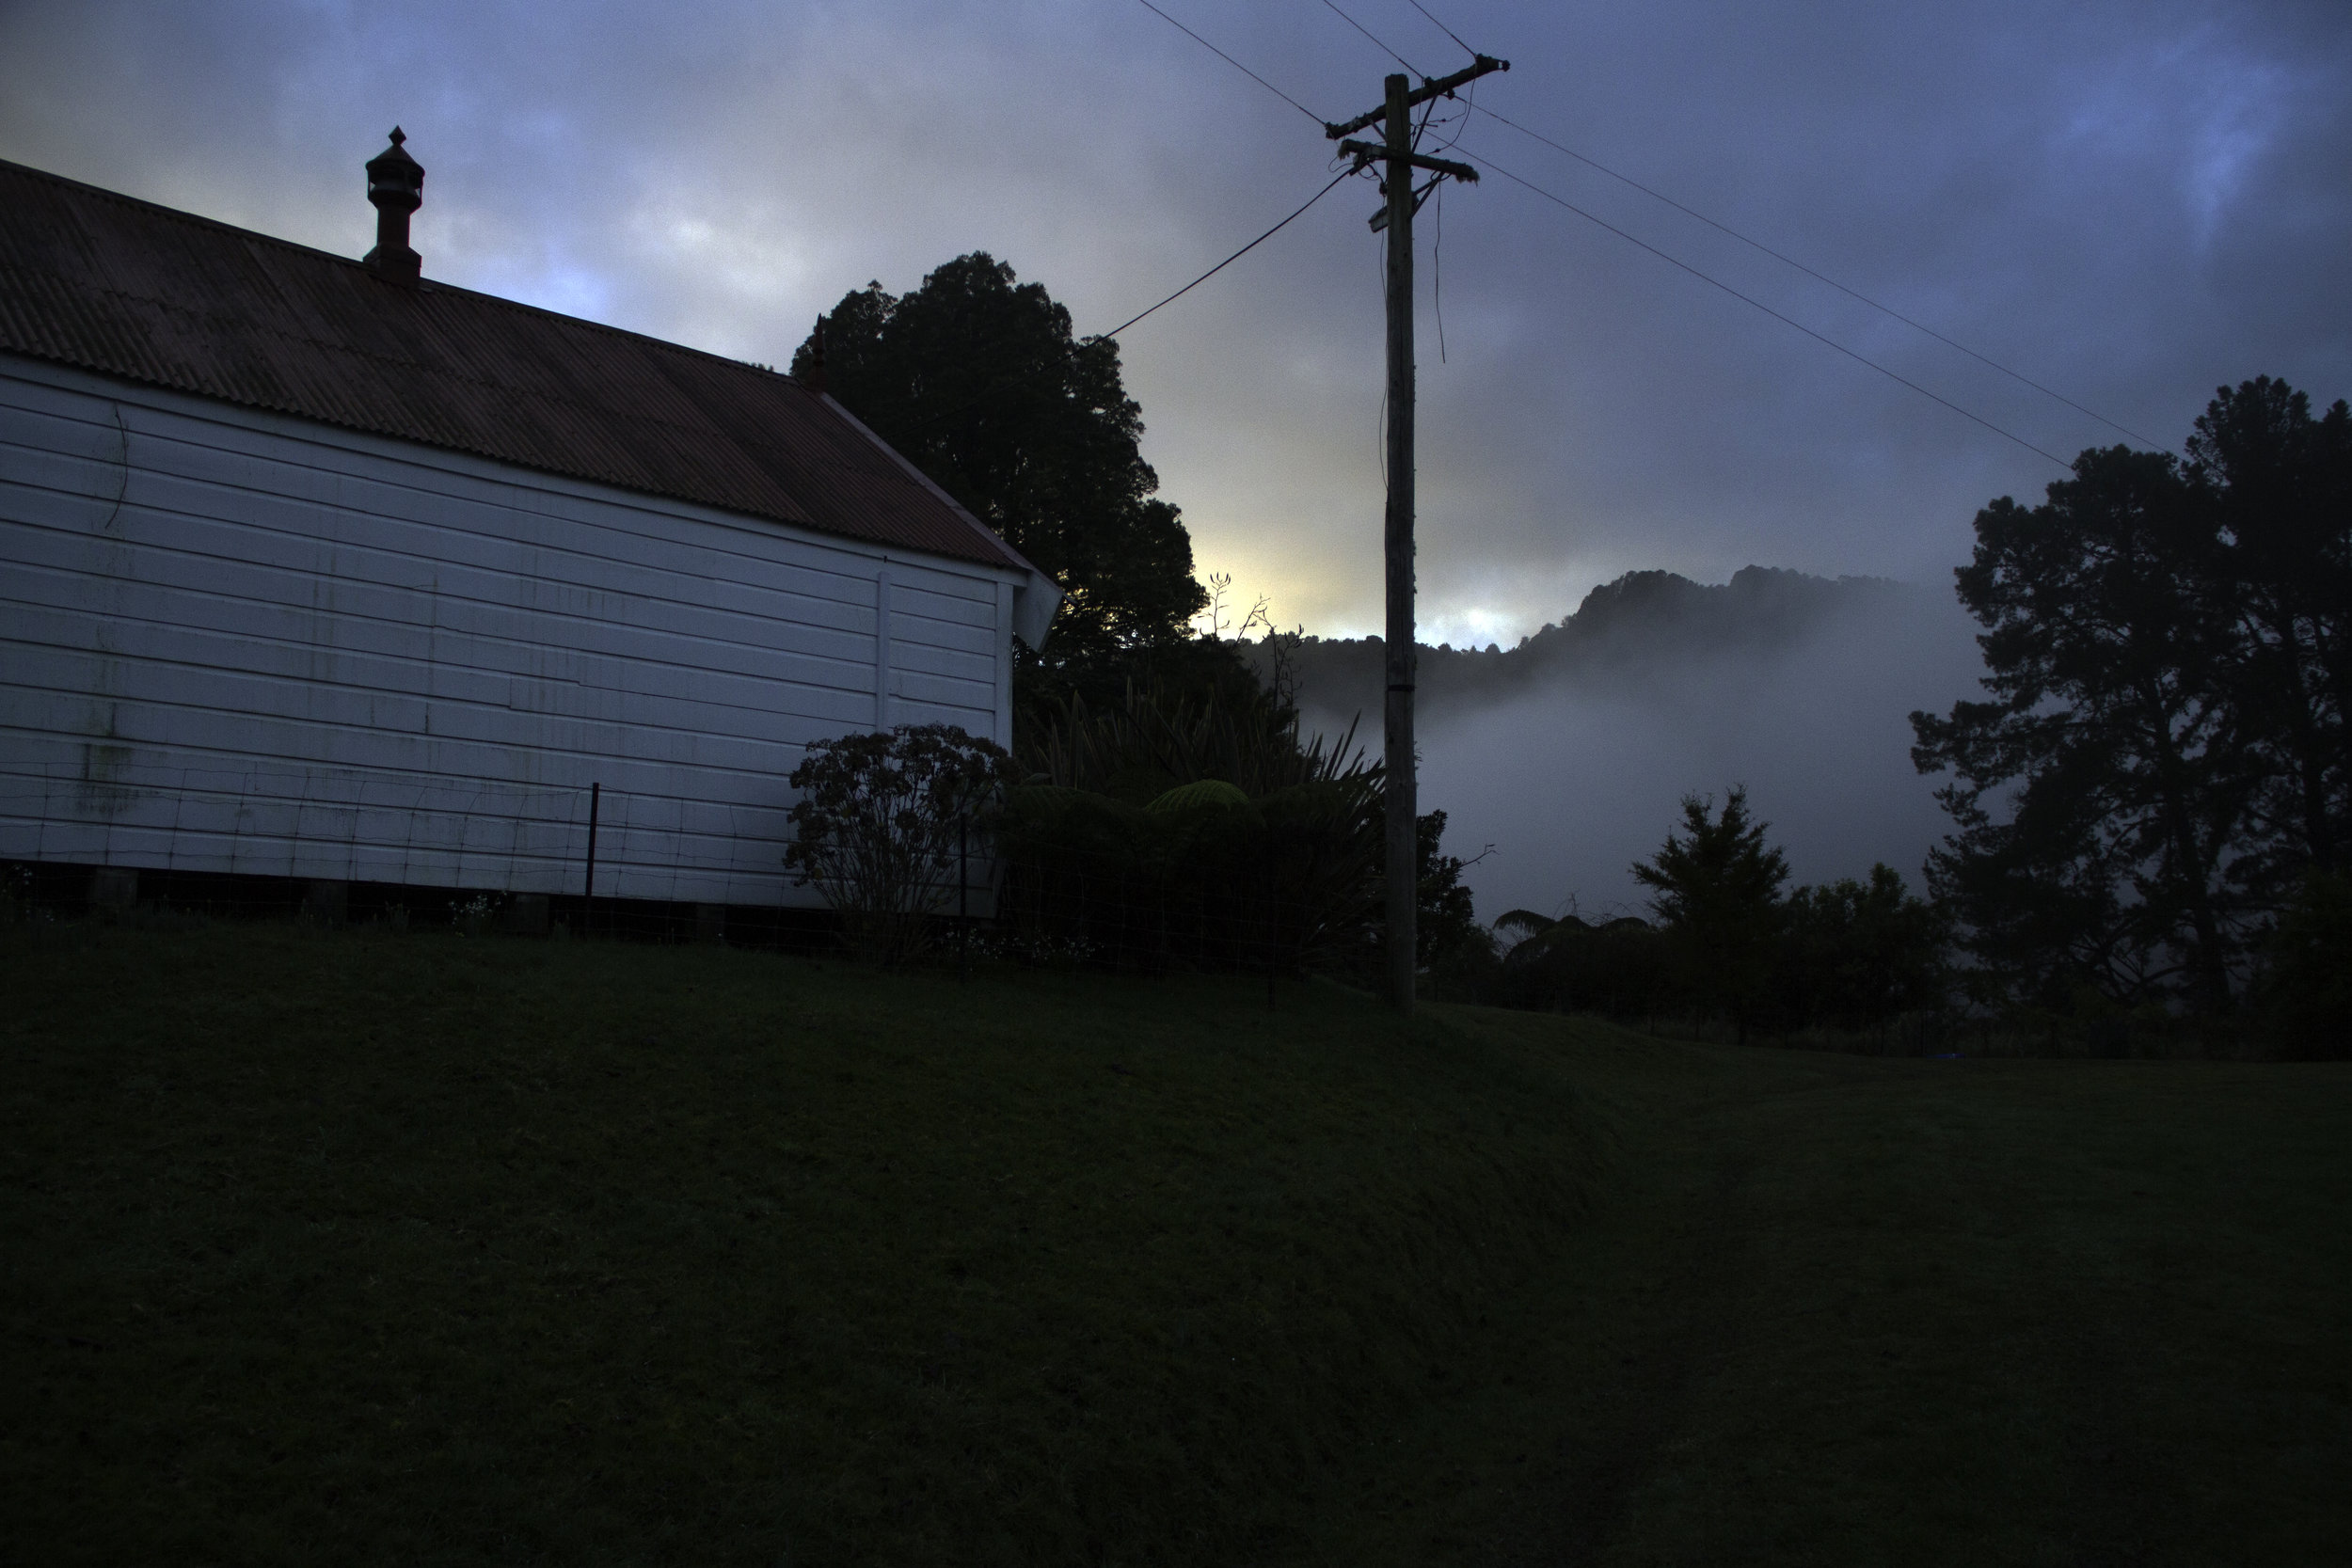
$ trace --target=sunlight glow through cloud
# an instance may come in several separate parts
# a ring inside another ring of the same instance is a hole
[[[932,0],[658,10],[639,0],[597,0],[563,15],[441,0],[389,10],[337,0],[25,0],[0,10],[0,155],[345,253],[369,243],[358,167],[399,119],[431,174],[418,230],[429,275],[749,359],[784,364],[818,312],[870,278],[902,291],[955,254],[986,248],[1070,305],[1080,332],[1103,330],[1202,270],[1311,192],[1330,154],[1318,128],[1138,6],[1045,0],[978,11]],[[2351,245],[2352,11],[2290,1],[2255,10],[2217,0],[1973,0],[1930,11],[1821,9],[1766,20],[1685,0],[1637,9],[1457,2],[1440,8],[1453,28],[1515,63],[1480,102],[1701,208],[2153,436],[2177,441],[2216,384],[2273,372],[2328,399],[2352,390],[2352,305],[2336,277]],[[1645,566],[1719,582],[1748,562],[1947,583],[1977,509],[1996,494],[2038,497],[2051,467],[1498,177],[1447,196],[1441,270],[1432,213],[1421,270],[1421,603],[1433,639],[1502,643],[1568,612],[1593,582]],[[1121,353],[1166,497],[1184,510],[1201,569],[1229,571],[1287,623],[1335,633],[1379,625],[1381,297],[1368,189],[1344,187],[1260,250],[1127,336]],[[1489,119],[1469,118],[1456,153],[1514,170],[2053,451],[2069,453],[2113,433]],[[1319,7],[1184,0],[1183,19],[1323,114],[1369,103],[1389,63]],[[1361,0],[1365,23],[1438,62],[1455,50],[1403,0]],[[1442,270],[1446,355],[1438,356],[1434,309]]]

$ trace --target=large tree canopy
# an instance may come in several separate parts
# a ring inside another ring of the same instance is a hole
[[[1957,575],[1960,598],[1982,625],[1988,702],[1962,702],[1947,716],[1914,714],[1916,765],[1956,778],[1939,793],[1958,829],[1930,859],[1929,879],[1979,965],[1977,974],[2006,1000],[2058,1006],[2086,983],[2122,1003],[2175,996],[2217,1008],[2239,988],[2249,941],[2306,870],[2340,867],[2348,830],[2345,693],[2352,418],[2342,403],[2315,421],[2302,394],[2266,378],[2222,390],[2199,421],[2190,461],[2122,448],[2086,451],[2038,508],[2001,499],[1978,514],[1975,558]]]
[[[2260,783],[2250,802],[2253,858],[2248,871],[2266,892],[2301,865],[2325,873],[2342,872],[2352,847],[2352,752],[2345,720],[2352,709],[2352,411],[2342,402],[2314,420],[2305,394],[2265,376],[2219,392],[2189,438],[2190,479],[2198,486],[2218,543],[2205,596],[2226,629],[2230,651],[2230,703]]]
[[[825,388],[1061,586],[1067,595],[1042,661],[1043,673],[1108,665],[1135,650],[1181,644],[1207,596],[1194,578],[1190,544],[1175,506],[1155,498],[1157,476],[1140,455],[1141,410],[1124,392],[1115,341],[1073,338],[1069,313],[1037,283],[1018,283],[1012,268],[977,251],[943,265],[904,296],[893,296],[877,282],[846,295],[820,324]],[[806,381],[817,373],[818,341],[814,335],[793,356],[792,374]]]

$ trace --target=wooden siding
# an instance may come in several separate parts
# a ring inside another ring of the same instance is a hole
[[[1014,571],[873,546],[0,356],[0,858],[375,880],[454,889],[576,894],[582,884],[590,784],[603,784],[596,891],[604,895],[747,904],[812,903],[782,873],[788,773],[810,741],[879,724],[945,721],[1009,742]]]

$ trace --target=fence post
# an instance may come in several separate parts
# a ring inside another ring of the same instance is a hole
[[[586,862],[583,890],[583,903],[592,905],[593,898],[601,787],[599,781],[592,784],[591,809],[588,829]],[[583,909],[583,935],[587,926],[589,910]]]
[[[1266,899],[1262,906],[1264,927],[1263,959],[1266,978],[1266,1006],[1270,1013],[1277,1009],[1277,969],[1279,958],[1279,929],[1277,907],[1278,895]]]
[[[960,984],[968,982],[969,884],[968,841],[969,815],[959,817],[959,902],[958,978]]]
[[[175,792],[174,818],[167,856],[167,872],[176,870],[178,850],[182,841],[186,792],[186,768],[180,769],[179,786]]]
[[[231,784],[236,793],[230,802],[231,824],[230,840],[228,852],[228,868],[232,875],[239,871],[242,845],[242,833],[246,809],[246,803],[251,794],[251,776],[249,770],[243,780]]]

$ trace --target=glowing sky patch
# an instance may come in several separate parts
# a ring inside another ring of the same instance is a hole
[[[1314,123],[1126,0],[671,6],[618,0],[570,7],[21,0],[0,10],[0,156],[355,256],[373,239],[358,170],[397,120],[430,174],[417,232],[429,275],[765,363],[784,364],[818,312],[870,278],[900,291],[955,254],[986,248],[1070,305],[1081,332],[1107,329],[1288,213],[1327,177],[1330,149]],[[2329,400],[2352,392],[2352,12],[2338,3],[1821,4],[1792,11],[1707,4],[1534,7],[1458,2],[1430,8],[1514,71],[1480,85],[1480,103],[1686,201],[2155,438],[2178,441],[2217,384],[2272,372]],[[1642,566],[1719,581],[1748,562],[1944,582],[1992,496],[2037,497],[2054,467],[1500,178],[1446,196],[1441,266],[1429,213],[1421,261],[1422,592],[1433,639],[1503,642],[1567,612],[1594,582]],[[1122,350],[1166,496],[1184,509],[1200,563],[1319,632],[1377,626],[1381,288],[1369,187],[1344,186],[1263,248],[1128,335]],[[1454,155],[1511,169],[2015,433],[2061,454],[2119,438],[2102,426],[1486,118],[1468,118]],[[1390,61],[1312,0],[1168,0],[1184,20],[1326,118],[1371,107]],[[1427,70],[1450,70],[1461,53],[1403,0],[1362,0],[1349,8]]]

